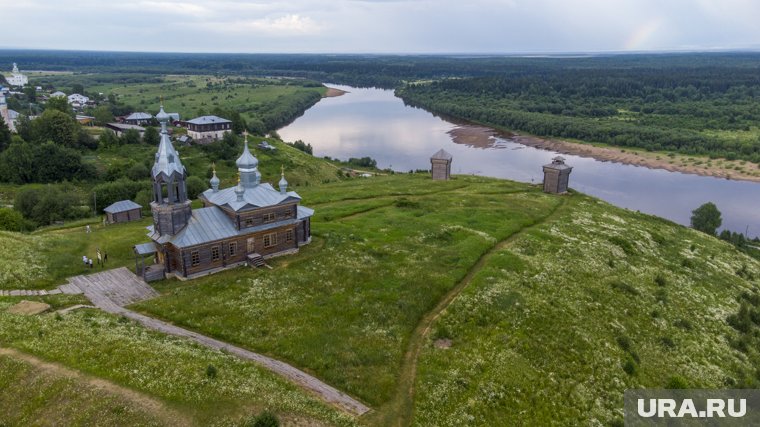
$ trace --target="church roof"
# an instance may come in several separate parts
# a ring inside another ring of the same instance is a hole
[[[186,226],[178,233],[172,236],[168,235],[160,236],[156,241],[161,244],[170,243],[179,248],[194,246],[216,241],[267,230],[296,223],[302,219],[312,215],[314,211],[308,208],[298,207],[298,218],[274,222],[237,230],[233,221],[219,207],[213,206],[193,210],[192,215]]]
[[[251,187],[244,187],[242,201],[238,201],[235,189],[238,187],[233,187],[221,189],[216,192],[211,189],[206,190],[202,194],[204,198],[213,204],[222,207],[228,207],[236,212],[248,208],[252,208],[274,206],[290,200],[298,201],[302,198],[296,193],[291,191],[283,194],[276,190],[268,182]]]
[[[453,156],[449,153],[444,150],[445,149],[440,149],[440,150],[431,156],[431,160],[452,160]]]

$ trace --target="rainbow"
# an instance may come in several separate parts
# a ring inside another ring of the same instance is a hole
[[[648,43],[662,26],[663,22],[661,18],[655,17],[645,22],[641,25],[627,37],[624,47],[625,50],[641,50],[652,47]]]

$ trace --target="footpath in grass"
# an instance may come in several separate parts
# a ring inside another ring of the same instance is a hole
[[[47,361],[55,362],[69,369],[100,378],[158,400],[169,409],[185,415],[197,425],[234,425],[265,410],[274,412],[284,420],[297,420],[334,425],[355,425],[354,418],[331,408],[293,384],[266,370],[236,357],[206,348],[184,339],[176,338],[148,330],[127,319],[92,309],[84,309],[62,314],[50,313],[34,316],[20,316],[7,313],[7,308],[19,301],[19,297],[0,297],[0,348],[11,348]],[[58,398],[64,400],[66,391],[77,384],[49,383],[30,380],[26,392],[51,398],[30,403],[23,414],[14,407],[17,403],[0,392],[0,414],[14,414],[12,420],[45,419],[47,411],[54,409]],[[80,407],[82,416],[98,411],[110,410],[114,404],[107,396],[91,401],[79,399],[75,396],[68,401]],[[30,375],[25,364],[5,362],[0,357],[0,363],[8,367],[3,376],[24,381]],[[43,298],[57,308],[75,302],[68,295]],[[141,420],[151,411],[140,411],[130,406],[125,409],[125,419]],[[67,414],[60,424],[76,424],[78,413]],[[96,424],[107,423],[108,415]]]
[[[564,424],[622,424],[622,398],[625,388],[731,388],[740,383],[741,370],[756,372],[743,355],[729,344],[737,334],[726,322],[727,315],[737,311],[739,293],[760,287],[760,265],[726,243],[660,219],[620,209],[577,193],[571,197],[572,205],[555,220],[528,230],[493,255],[437,322],[419,358],[414,400],[414,426],[500,425],[506,424],[551,425],[562,419]]]
[[[273,270],[235,270],[181,284],[166,284],[163,297],[137,304],[135,309],[234,344],[284,360],[310,372],[326,382],[375,406],[388,400],[396,388],[401,363],[411,334],[424,314],[431,310],[438,302],[494,244],[535,221],[558,203],[558,198],[545,195],[533,186],[483,178],[463,177],[447,182],[432,182],[428,176],[403,175],[343,182],[306,189],[302,193],[305,203],[317,207],[317,214],[312,224],[314,243],[295,256],[272,261]]]

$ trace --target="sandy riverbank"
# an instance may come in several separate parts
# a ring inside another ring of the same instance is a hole
[[[749,162],[718,159],[711,160],[705,157],[690,156],[677,154],[672,156],[663,153],[640,151],[632,151],[628,149],[612,147],[602,147],[586,144],[515,134],[504,133],[487,127],[475,125],[460,125],[449,132],[455,143],[463,144],[478,147],[489,147],[493,145],[496,137],[507,139],[524,145],[571,155],[593,158],[600,161],[608,161],[671,171],[737,180],[760,182],[760,166]]]
[[[326,89],[328,89],[324,96],[325,97],[336,97],[344,95],[348,91],[344,91],[339,89],[329,87]]]

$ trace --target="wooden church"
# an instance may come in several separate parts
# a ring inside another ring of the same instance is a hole
[[[245,264],[260,266],[268,258],[297,252],[300,247],[311,242],[310,218],[315,211],[300,205],[301,198],[297,193],[287,190],[288,185],[283,172],[277,189],[268,183],[261,183],[257,160],[248,149],[247,134],[243,153],[237,160],[239,175],[237,186],[219,189],[220,181],[214,170],[209,189],[199,196],[205,207],[193,210],[186,189],[187,173],[168,135],[167,126],[170,117],[162,108],[156,117],[161,125],[161,138],[152,171],[153,195],[151,206],[153,225],[148,228],[151,242],[134,247],[138,272],[147,281],[174,276],[181,279],[192,278]],[[145,258],[153,257],[151,265],[145,266]]]

